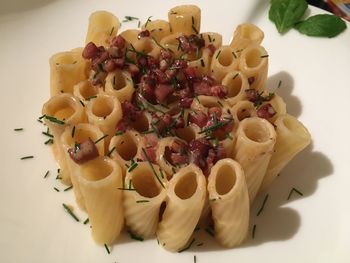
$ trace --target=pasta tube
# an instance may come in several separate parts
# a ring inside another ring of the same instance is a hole
[[[277,118],[275,122],[277,138],[273,153],[265,175],[261,187],[261,191],[267,188],[280,172],[294,156],[305,148],[309,145],[311,141],[311,137],[307,129],[294,117],[290,115],[286,114],[281,116]]]
[[[254,24],[245,23],[237,26],[232,39],[230,43],[230,46],[236,50],[239,50],[244,49],[248,46],[252,44],[255,44],[260,45],[264,37],[264,34],[262,30]]]
[[[123,187],[122,173],[119,165],[107,157],[99,157],[85,163],[80,166],[81,172],[80,170],[79,184],[85,203],[86,208],[92,228],[92,235],[94,240],[99,244],[112,244],[113,242],[119,235],[124,223],[124,214],[122,202],[122,192],[118,189]]]
[[[123,194],[124,200],[124,207],[126,223],[133,233],[144,238],[152,237],[155,234],[158,224],[161,204],[165,201],[166,197],[165,181],[166,179],[160,171],[160,168],[156,165],[152,165],[157,174],[158,178],[155,177],[151,167],[147,162],[139,162],[136,168],[126,174]],[[162,183],[161,183],[156,179],[159,179]]]
[[[181,5],[173,8],[168,12],[168,19],[173,33],[177,33],[180,32],[183,34],[188,35],[193,34],[197,34],[200,32],[201,16],[201,9],[194,5]]]
[[[157,234],[159,241],[168,251],[177,251],[184,247],[188,243],[201,215],[202,210],[205,202],[206,194],[206,180],[201,170],[193,164],[191,164],[177,172],[168,185],[168,195],[166,203],[166,208],[163,215],[162,220],[159,224]]]
[[[215,231],[215,237],[219,242],[221,244],[227,247],[233,247],[241,244],[244,240],[247,234],[249,226],[249,198],[248,191],[245,179],[244,172],[239,163],[231,159],[227,158],[219,161],[213,166],[208,179],[208,184],[209,200],[212,212],[212,217],[214,221]]]
[[[235,148],[234,159],[240,163],[244,171],[246,179],[250,202],[251,203],[253,202],[262,182],[270,160],[276,140],[276,133],[273,126],[266,119],[255,117],[245,119],[239,123]]]

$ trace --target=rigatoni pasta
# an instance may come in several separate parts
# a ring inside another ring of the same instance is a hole
[[[268,54],[261,44],[264,34],[256,25],[242,24],[238,26],[229,45],[222,45],[223,37],[217,32],[200,32],[201,10],[195,5],[181,5],[171,9],[168,14],[168,21],[148,18],[140,29],[130,29],[120,32],[120,21],[112,14],[105,11],[97,11],[90,16],[85,47],[55,54],[50,60],[51,86],[51,98],[43,105],[42,118],[49,129],[44,133],[53,136],[53,145],[61,171],[62,183],[72,184],[78,207],[87,213],[91,224],[93,238],[99,244],[112,244],[123,230],[124,222],[130,235],[140,240],[157,236],[160,245],[171,252],[187,250],[195,242],[193,237],[197,224],[209,228],[213,223],[215,239],[225,247],[238,246],[245,240],[248,232],[250,208],[258,192],[265,190],[290,160],[310,143],[311,138],[306,128],[295,118],[289,115],[283,98],[268,89],[266,81],[268,72]]]

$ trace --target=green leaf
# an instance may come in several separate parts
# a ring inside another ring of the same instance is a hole
[[[269,11],[269,19],[274,22],[279,33],[283,33],[294,26],[301,19],[305,12],[308,6],[307,2],[304,0],[272,0],[271,5]]]
[[[301,33],[310,36],[327,37],[331,38],[336,36],[346,29],[346,23],[340,18],[334,15],[324,14],[312,16],[306,20],[299,23],[294,26]]]

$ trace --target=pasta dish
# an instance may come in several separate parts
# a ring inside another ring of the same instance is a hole
[[[198,225],[209,225],[213,227],[216,240],[225,247],[236,247],[244,241],[248,232],[250,207],[257,194],[267,188],[289,161],[310,143],[311,138],[306,128],[294,117],[287,113],[285,103],[280,96],[266,87],[269,55],[262,45],[264,34],[258,27],[252,24],[238,25],[229,44],[223,44],[221,34],[214,32],[200,32],[201,10],[192,4],[173,7],[168,13],[168,21],[148,19],[140,28],[119,32],[121,24],[116,16],[106,11],[98,11],[91,14],[84,47],[58,53],[50,57],[50,99],[43,105],[42,118],[54,138],[53,150],[59,166],[62,182],[73,187],[77,205],[88,214],[93,238],[98,244],[113,244],[125,226],[132,233],[142,239],[156,237],[160,245],[170,251],[180,251],[190,243],[194,231]]]

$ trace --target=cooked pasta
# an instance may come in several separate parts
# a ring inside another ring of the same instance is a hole
[[[91,224],[93,239],[99,244],[112,245],[122,231],[125,220],[127,230],[131,236],[140,240],[156,236],[160,245],[170,252],[187,250],[194,242],[193,236],[197,226],[214,227],[214,236],[221,245],[231,248],[240,245],[247,237],[250,209],[258,192],[265,190],[292,158],[310,143],[311,137],[306,128],[295,118],[288,114],[285,101],[267,87],[268,63],[268,54],[262,45],[264,34],[256,25],[245,23],[237,27],[229,45],[223,42],[223,36],[216,32],[200,32],[201,20],[201,10],[195,5],[179,5],[168,11],[168,20],[149,19],[138,29],[130,29],[120,32],[120,23],[117,17],[106,11],[95,11],[89,18],[85,47],[55,54],[50,59],[50,98],[43,106],[41,118],[49,128],[45,134],[53,138],[53,149],[58,162],[63,183],[72,184],[77,206],[87,214]],[[133,16],[125,19],[136,20]]]
[[[239,163],[229,158],[218,161],[215,165],[214,165],[208,178],[208,184],[209,200],[212,212],[212,216],[214,221],[216,239],[224,246],[231,247],[241,244],[247,235],[249,224],[249,197],[244,172]]]

